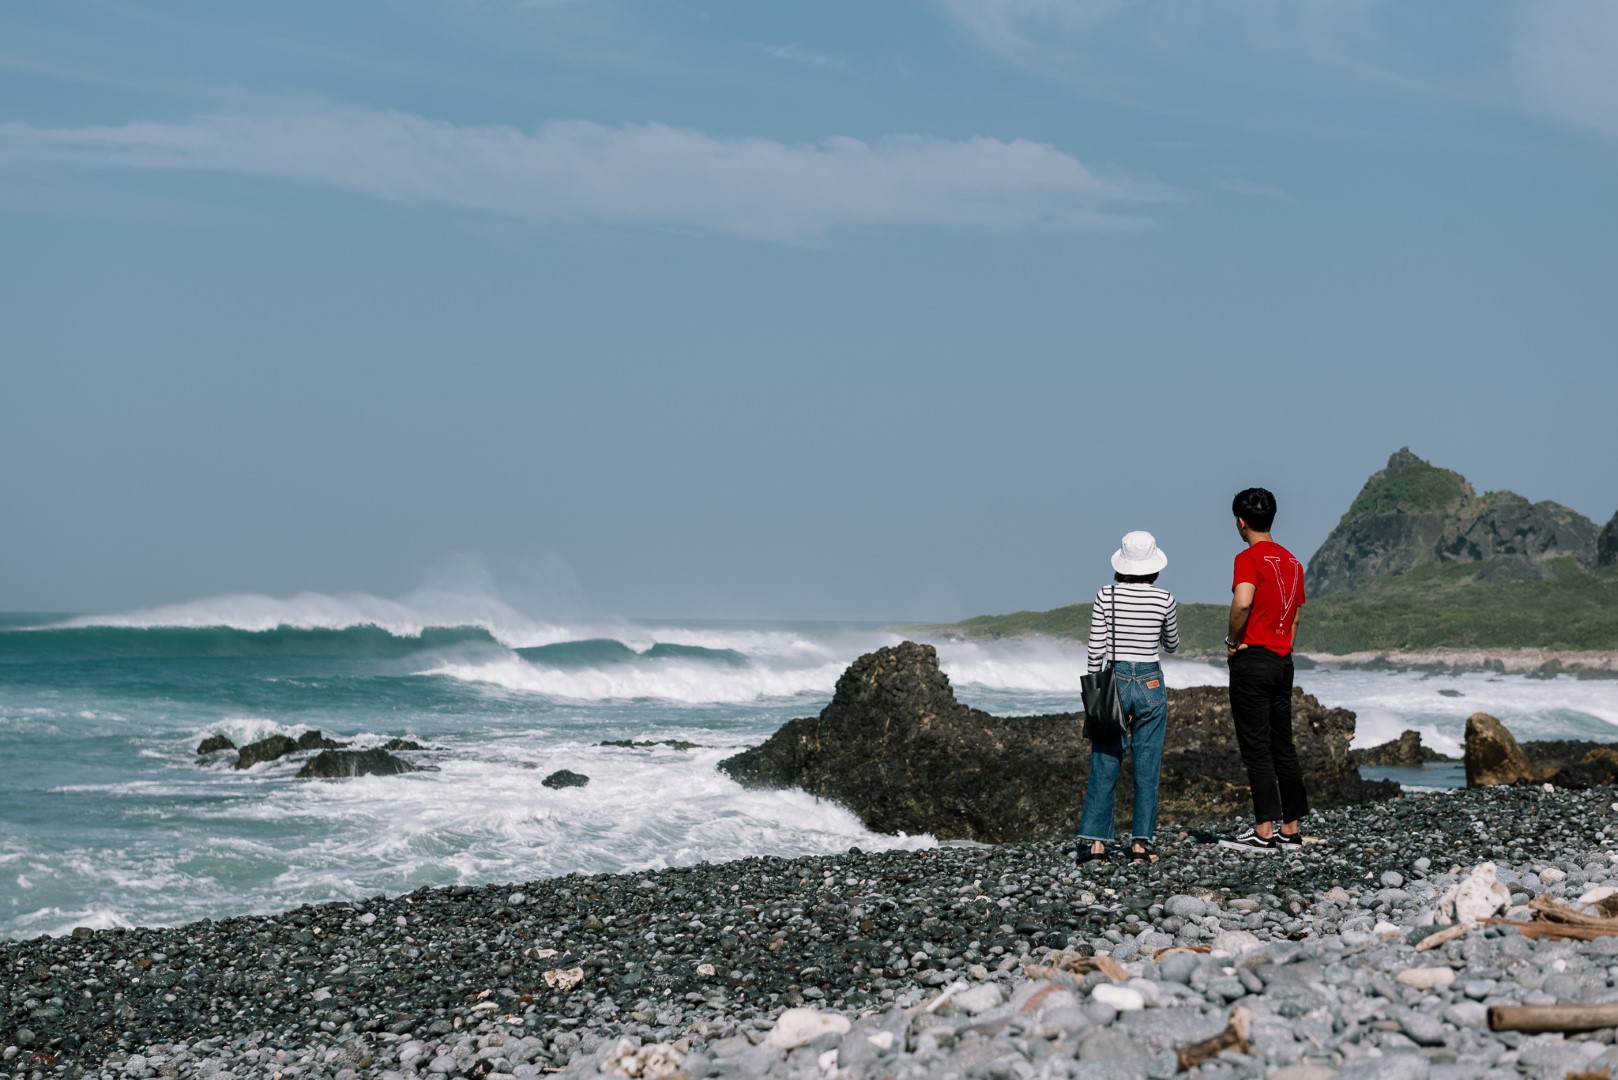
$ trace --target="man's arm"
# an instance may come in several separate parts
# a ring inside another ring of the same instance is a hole
[[[1242,636],[1249,619],[1256,591],[1256,585],[1246,582],[1239,582],[1233,588],[1226,643],[1228,653],[1233,653],[1242,647]]]

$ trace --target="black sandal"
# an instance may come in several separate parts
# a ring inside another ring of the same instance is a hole
[[[1151,841],[1138,837],[1131,840],[1129,859],[1130,865],[1139,865],[1159,862],[1159,856],[1153,848]]]
[[[1074,854],[1075,863],[1080,865],[1093,861],[1106,861],[1110,854],[1103,842],[1103,850],[1099,852],[1093,851],[1094,843],[1081,845],[1079,850]]]

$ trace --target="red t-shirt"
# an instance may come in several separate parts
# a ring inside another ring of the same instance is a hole
[[[1293,625],[1299,608],[1305,603],[1304,572],[1302,564],[1284,547],[1272,541],[1261,541],[1241,551],[1235,558],[1232,589],[1245,582],[1256,587],[1253,604],[1243,636],[1243,644],[1262,646],[1281,655],[1288,655],[1292,649]]]

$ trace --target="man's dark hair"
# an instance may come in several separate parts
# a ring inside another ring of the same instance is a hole
[[[1144,574],[1127,574],[1115,572],[1114,579],[1116,583],[1135,583],[1154,584],[1158,577],[1158,573]]]
[[[1246,522],[1249,527],[1258,532],[1270,532],[1277,511],[1276,500],[1272,493],[1265,489],[1256,487],[1243,490],[1234,497],[1232,507],[1233,515]]]

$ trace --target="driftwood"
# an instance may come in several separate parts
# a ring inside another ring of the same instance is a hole
[[[1245,1007],[1237,1006],[1232,1010],[1229,1022],[1222,1032],[1210,1038],[1179,1050],[1177,1056],[1177,1067],[1179,1071],[1185,1071],[1229,1048],[1244,1053],[1250,1049],[1250,1013]]]
[[[1587,1031],[1618,1026],[1618,1004],[1557,1004],[1541,1006],[1521,1006],[1503,1005],[1490,1007],[1486,1015],[1490,1031],[1554,1032]]]
[[[1527,938],[1542,938],[1588,940],[1608,936],[1618,936],[1618,895],[1606,897],[1592,905],[1598,914],[1591,914],[1545,895],[1540,895],[1531,900],[1528,906],[1535,917],[1529,921],[1491,918],[1482,921],[1490,924],[1513,926]]]
[[[1127,982],[1130,976],[1120,963],[1107,956],[1081,956],[1071,952],[1062,951],[1050,953],[1047,964],[1024,963],[1023,972],[1032,979],[1048,979],[1062,973],[1083,976],[1099,970],[1114,982]]]
[[[1464,936],[1470,930],[1470,924],[1464,923],[1459,923],[1436,932],[1421,940],[1415,947],[1417,952],[1429,951]]]
[[[1156,949],[1152,954],[1154,960],[1161,959],[1164,955],[1175,952],[1183,952],[1197,954],[1206,954],[1211,952],[1211,947],[1206,945],[1183,945],[1177,944]]]

